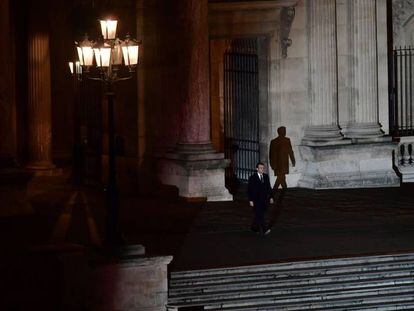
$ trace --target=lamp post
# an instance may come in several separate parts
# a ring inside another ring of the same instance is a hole
[[[79,80],[83,77],[89,79],[99,81],[105,84],[106,90],[105,94],[107,99],[108,109],[108,177],[106,189],[107,201],[107,208],[104,243],[106,246],[115,247],[123,242],[122,236],[119,224],[118,192],[116,178],[115,124],[114,121],[114,99],[113,84],[117,82],[127,80],[132,78],[138,62],[139,48],[138,42],[127,35],[125,40],[120,40],[116,35],[117,21],[110,19],[100,21],[102,35],[102,39],[98,41],[91,41],[86,34],[82,41],[76,44],[77,53],[79,58],[79,64],[74,67],[80,71],[74,71],[72,65],[72,74],[76,74]],[[123,75],[121,71],[122,67],[128,67],[127,73]]]
[[[81,96],[80,91],[82,68],[78,60],[74,63],[69,61],[69,67],[71,75],[74,76],[73,82],[74,98],[74,105],[73,112],[74,124],[73,141],[74,139],[73,148],[73,161],[72,176],[71,178],[74,185],[78,186],[83,183],[84,154],[84,145],[81,139],[81,105],[80,100]]]

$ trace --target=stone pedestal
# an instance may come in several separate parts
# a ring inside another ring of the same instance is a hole
[[[393,168],[392,153],[396,147],[396,143],[391,141],[391,137],[382,137],[384,138],[351,140],[347,139],[340,142],[332,142],[328,144],[323,144],[303,145],[298,147],[305,162],[305,167],[301,177],[298,183],[298,187],[317,189],[352,188],[384,187],[395,186],[399,186],[400,181]]]
[[[145,248],[140,245],[133,245],[124,247],[118,252],[108,252],[104,249],[93,249],[74,244],[34,245],[26,251],[20,247],[16,253],[10,250],[2,253],[2,298],[0,302],[0,310],[60,310],[64,311],[83,310],[116,311],[166,311],[168,287],[167,266],[172,261],[172,256],[165,256],[151,257],[145,256]]]
[[[63,267],[65,283],[64,290],[64,310],[71,310],[136,311],[162,311],[166,309],[168,290],[168,284],[167,265],[172,261],[172,256],[146,257],[144,247],[138,245],[128,247],[126,252],[122,252],[114,256],[110,255],[93,253],[86,256],[82,253],[73,253],[59,256],[63,263]]]
[[[179,196],[187,199],[196,200],[219,201],[228,201],[234,199],[225,187],[225,167],[229,165],[229,160],[224,158],[224,154],[214,152],[209,144],[192,148],[186,144],[178,147],[176,151],[159,155],[158,166],[158,177],[164,184],[176,186],[179,190]]]

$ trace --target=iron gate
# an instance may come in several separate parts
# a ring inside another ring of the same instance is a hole
[[[414,48],[409,47],[401,48],[402,47],[394,49],[391,61],[390,90],[390,131],[393,136],[409,136],[414,135],[413,96],[413,86],[414,70],[413,66]]]
[[[225,142],[225,157],[231,160],[231,164],[226,170],[226,181],[228,185],[235,181],[247,181],[249,177],[255,170],[255,165],[260,160],[259,147],[259,103],[257,39],[235,39],[227,41],[228,47],[224,57],[224,120]]]

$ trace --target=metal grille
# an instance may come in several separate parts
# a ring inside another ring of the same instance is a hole
[[[413,78],[414,70],[413,66],[414,48],[409,47],[394,49],[391,64],[392,71],[390,85],[391,86],[390,93],[390,131],[393,136],[409,136],[414,135],[413,104]]]
[[[259,104],[258,71],[257,39],[236,39],[227,41],[228,47],[224,57],[224,97],[225,147],[225,157],[231,160],[231,164],[226,170],[226,179],[227,183],[234,181],[247,181],[249,177],[255,170],[255,165],[260,160],[259,149]]]

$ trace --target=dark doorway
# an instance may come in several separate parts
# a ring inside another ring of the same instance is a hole
[[[259,89],[258,50],[257,38],[249,38],[247,39],[236,39],[228,40],[227,48],[224,54],[224,143],[225,158],[232,160],[229,166],[226,170],[226,185],[231,192],[236,193],[241,183],[246,182],[251,174],[255,171],[255,165],[260,159],[259,105]]]

